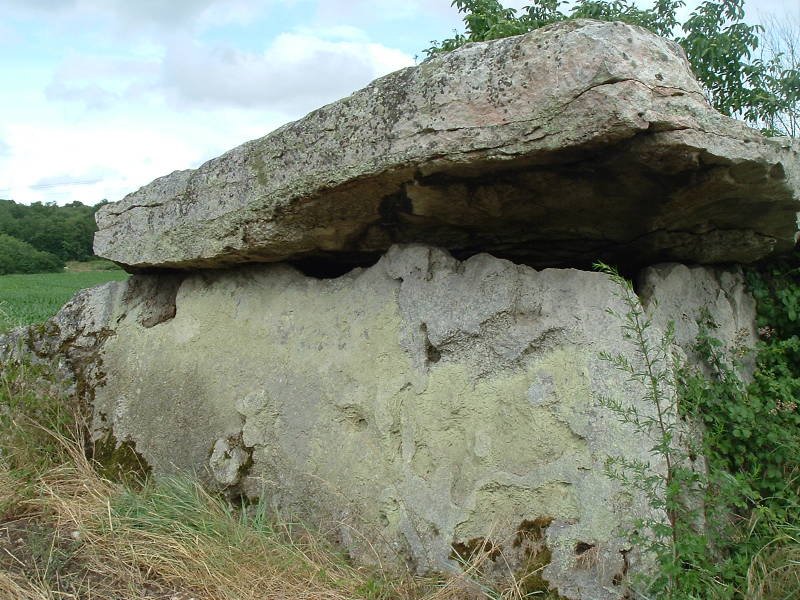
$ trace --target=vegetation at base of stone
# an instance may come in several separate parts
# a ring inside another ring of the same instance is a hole
[[[58,440],[75,440],[75,434],[78,429],[76,418],[80,411],[76,397],[65,393],[63,386],[54,370],[47,364],[23,364],[9,362],[0,364],[0,459],[4,470],[0,475],[0,482],[7,483],[12,479],[16,484],[0,493],[0,515],[22,505],[25,498],[32,495],[31,486],[42,473],[53,465],[69,459],[64,447]]]
[[[97,229],[94,216],[96,212],[106,201],[90,206],[77,202],[60,207],[53,203],[24,205],[10,200],[0,200],[0,275],[10,273],[26,273],[54,271],[63,268],[65,261],[86,261],[94,258],[92,247],[94,233]]]
[[[0,600],[50,600],[57,598],[108,600],[194,598],[198,600],[279,600],[462,600],[467,597],[523,600],[520,582],[510,576],[505,586],[481,580],[476,566],[467,564],[465,573],[448,578],[419,576],[377,567],[358,567],[327,541],[328,534],[275,518],[267,499],[235,504],[204,489],[197,480],[185,477],[150,478],[131,486],[132,477],[105,478],[92,458],[93,453],[80,405],[49,364],[0,363]]]
[[[800,381],[787,363],[775,371],[775,348],[761,342],[757,350],[756,367],[752,383],[746,386],[739,374],[740,360],[748,349],[726,348],[713,335],[716,324],[706,317],[701,323],[696,349],[705,360],[712,375],[684,370],[680,378],[682,412],[703,425],[704,437],[702,452],[707,462],[709,474],[705,496],[707,529],[715,534],[712,550],[715,554],[712,562],[716,579],[724,583],[729,592],[724,598],[741,598],[738,590],[750,588],[753,565],[762,555],[797,555],[800,549],[796,526],[800,519],[800,419],[795,404]],[[786,578],[781,595],[764,596],[768,598],[793,598],[800,595],[800,563],[791,562],[781,566],[775,573],[765,572],[767,587],[777,587],[770,579],[779,573]]]
[[[637,522],[630,540],[655,555],[662,569],[651,579],[638,582],[650,597],[662,600],[711,599],[725,600],[786,599],[800,597],[800,433],[800,359],[798,337],[800,325],[800,250],[790,256],[749,271],[747,281],[758,302],[760,333],[763,339],[758,345],[752,384],[745,385],[739,373],[747,348],[726,348],[712,335],[716,326],[707,315],[701,320],[696,349],[705,360],[708,372],[684,367],[668,349],[673,340],[669,330],[658,342],[650,339],[650,323],[629,283],[606,265],[599,265],[619,286],[628,312],[619,316],[624,335],[637,347],[637,359],[617,355],[604,357],[646,390],[645,395],[655,410],[648,416],[607,398],[600,401],[636,430],[654,437],[653,457],[666,463],[666,473],[657,472],[648,464],[609,458],[609,475],[631,489],[643,491],[658,518]],[[692,443],[692,431],[700,423],[703,427],[702,445]],[[705,470],[695,464],[698,457],[706,459]]]
[[[126,272],[117,269],[113,270],[65,272],[38,274],[17,274],[0,276],[0,334],[15,327],[44,321],[54,315],[79,290],[111,281],[123,280],[129,276]]]
[[[795,58],[787,56],[797,47],[790,44],[795,38],[791,33],[778,35],[777,43],[763,45],[764,27],[745,23],[745,0],[706,0],[700,3],[681,26],[682,34],[675,34],[678,24],[676,11],[686,4],[683,0],[655,0],[651,8],[642,8],[633,0],[575,0],[567,13],[559,9],[567,3],[560,0],[530,0],[530,4],[519,11],[504,7],[499,0],[454,0],[451,4],[464,13],[465,33],[437,42],[424,51],[429,57],[439,52],[452,50],[470,42],[491,40],[528,32],[553,23],[570,19],[587,18],[609,21],[617,20],[642,26],[660,35],[674,40],[684,48],[696,76],[706,91],[709,100],[722,114],[741,118],[771,135],[795,135],[797,131],[797,117],[800,110],[800,69]]]
[[[791,582],[791,597],[800,597],[800,566],[797,543],[800,518],[800,364],[800,247],[788,255],[764,263],[747,271],[747,284],[757,301],[760,342],[756,350],[756,369],[751,383],[745,387],[736,375],[735,364],[725,359],[713,337],[714,323],[706,323],[706,335],[701,335],[700,344],[715,374],[715,380],[707,386],[705,395],[696,394],[698,409],[713,416],[706,420],[710,435],[708,462],[734,472],[741,488],[749,488],[752,500],[743,516],[750,517],[750,544],[730,548],[731,561],[744,560],[756,551],[760,541],[769,540],[777,528],[783,542],[772,543],[764,553],[767,562],[783,556],[794,564],[776,569],[775,575]]]

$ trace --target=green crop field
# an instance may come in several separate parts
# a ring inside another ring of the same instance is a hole
[[[70,299],[80,290],[116,280],[123,280],[129,275],[121,270],[108,270],[104,271],[94,271],[30,274],[0,275],[0,334],[16,326],[43,321],[52,316]]]

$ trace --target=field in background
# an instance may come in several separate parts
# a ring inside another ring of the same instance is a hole
[[[70,263],[65,272],[59,273],[0,275],[0,333],[17,326],[40,322],[52,316],[70,299],[80,290],[108,282],[126,279],[130,275],[119,269],[109,269],[107,261],[94,261],[90,263]],[[107,270],[85,270],[103,268]]]

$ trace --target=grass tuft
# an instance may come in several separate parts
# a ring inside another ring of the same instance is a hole
[[[774,538],[757,553],[750,566],[747,576],[748,591],[747,596],[748,600],[793,600],[800,597],[800,526],[795,523],[778,527]]]

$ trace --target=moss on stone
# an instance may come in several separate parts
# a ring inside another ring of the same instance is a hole
[[[558,600],[564,598],[555,591],[551,590],[550,584],[543,576],[544,569],[549,565],[552,559],[552,554],[546,543],[545,531],[552,521],[553,517],[538,517],[532,520],[525,520],[518,526],[514,546],[523,550],[523,562],[516,575],[522,597],[534,597],[546,600]]]
[[[252,166],[256,173],[256,177],[258,182],[262,187],[266,187],[268,184],[268,178],[266,172],[266,166],[263,160],[259,154],[254,154],[250,162]]]
[[[134,443],[129,441],[118,442],[114,435],[109,432],[104,437],[93,444],[91,455],[101,475],[113,481],[121,481],[128,484],[141,485],[147,480],[151,473],[151,468],[140,454],[136,451]]]

